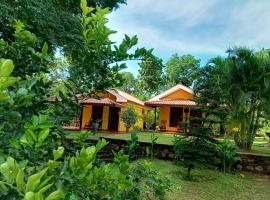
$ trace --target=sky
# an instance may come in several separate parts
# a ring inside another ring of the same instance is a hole
[[[138,47],[154,48],[154,54],[163,59],[164,64],[172,54],[177,53],[180,55],[186,54],[190,54],[201,60],[201,65],[205,65],[209,59],[217,55],[226,56],[226,51],[229,47],[240,46],[244,46],[256,50],[270,47],[270,0],[174,0],[127,0],[127,5],[121,5],[119,9],[111,13],[108,17],[110,21],[108,25],[111,29],[118,31],[112,38],[113,41],[120,42],[125,34],[130,36],[137,35],[139,39]],[[130,71],[137,76],[139,67],[136,62],[129,62],[126,71]]]

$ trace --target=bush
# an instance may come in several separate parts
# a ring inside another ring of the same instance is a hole
[[[132,131],[131,135],[131,139],[128,143],[127,149],[129,158],[131,160],[135,158],[136,156],[136,151],[138,147],[138,133],[136,131]]]
[[[225,140],[218,145],[218,150],[217,152],[222,164],[222,171],[225,172],[230,172],[232,171],[232,167],[236,165],[240,160],[240,157],[237,156],[237,148],[233,143],[228,140]]]
[[[122,111],[120,113],[120,117],[123,122],[124,123],[126,128],[126,132],[128,133],[129,129],[136,124],[137,120],[138,120],[138,116],[136,112],[134,107],[130,106],[128,107]]]
[[[146,198],[149,199],[161,199],[161,200],[165,199],[165,194],[170,191],[171,191],[172,185],[172,184],[168,178],[163,176],[156,171],[152,169],[152,163],[147,161],[142,162],[144,163],[138,163],[132,171],[132,173],[136,182],[136,184],[139,188],[140,194],[148,197]]]
[[[155,120],[154,112],[152,111],[147,111],[149,112],[145,112],[143,116],[143,122],[144,120],[146,130],[149,130],[153,127]]]
[[[193,170],[196,166],[203,165],[212,166],[217,164],[218,160],[216,155],[217,153],[217,149],[216,144],[211,141],[206,139],[207,138],[192,136],[175,136],[174,139],[174,147],[175,159],[177,163],[178,164],[182,165],[187,168],[187,175],[186,177],[189,181],[192,177],[191,174],[192,168]]]

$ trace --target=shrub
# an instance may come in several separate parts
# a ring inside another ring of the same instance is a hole
[[[217,153],[216,144],[211,141],[203,137],[189,136],[175,136],[174,139],[174,150],[176,162],[181,165],[182,165],[187,168],[187,173],[186,177],[189,181],[192,177],[191,174],[192,168],[193,170],[196,166],[203,165],[208,165],[206,166],[216,165],[218,161],[216,154]]]
[[[152,163],[147,161],[142,162],[144,163],[138,163],[132,171],[132,173],[136,182],[136,184],[138,187],[141,195],[147,196],[147,199],[161,199],[161,200],[165,199],[165,194],[169,191],[171,191],[172,185],[170,181],[167,177],[163,176],[156,171],[152,169]]]
[[[154,112],[152,111],[147,111],[149,112],[145,112],[143,116],[143,122],[144,120],[146,130],[148,130],[152,128],[154,124],[155,120]]]
[[[131,139],[128,144],[127,148],[128,154],[130,160],[134,159],[136,156],[136,154],[135,154],[138,147],[138,133],[136,131],[132,131],[131,135]]]
[[[129,129],[134,125],[135,125],[138,119],[138,116],[136,112],[134,107],[130,106],[128,107],[122,111],[120,113],[120,117],[123,122],[124,123],[126,128],[126,132],[128,133]]]
[[[233,143],[228,140],[225,140],[218,145],[218,150],[217,152],[222,164],[222,171],[225,172],[231,172],[233,166],[234,166],[240,161],[240,157],[237,156],[237,148]]]
[[[151,135],[151,144],[150,153],[151,159],[153,159],[154,153],[154,146],[157,142],[158,138],[158,136],[153,133]]]

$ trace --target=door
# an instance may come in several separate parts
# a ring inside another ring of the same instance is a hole
[[[120,108],[116,107],[110,107],[109,112],[108,130],[113,131],[118,131],[119,116]]]
[[[97,122],[99,122],[99,127],[100,129],[102,124],[103,110],[103,106],[93,106],[92,115],[92,123],[95,122],[99,121]]]

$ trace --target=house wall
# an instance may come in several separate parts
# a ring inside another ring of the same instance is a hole
[[[135,125],[136,126],[140,128],[143,128],[143,124],[142,113],[144,108],[143,107],[136,104],[130,103],[127,104],[123,106],[125,107],[120,108],[120,111],[124,110],[128,106],[130,105],[134,107],[137,114],[138,114],[139,118]],[[88,122],[90,122],[92,114],[92,105],[84,105],[83,107],[82,126],[83,129],[88,128],[84,125]],[[108,130],[109,112],[109,106],[103,106],[102,126],[102,130]],[[120,118],[119,120],[118,131],[121,132],[125,132],[126,130],[125,126],[122,120]]]
[[[82,128],[85,128],[85,124],[89,122],[90,122],[92,114],[92,106],[90,105],[84,105],[83,108],[82,123]]]
[[[170,107],[160,107],[160,112],[159,123],[160,125],[162,121],[166,121],[166,131],[170,131],[174,132],[177,131],[177,127],[172,127],[168,126],[170,125]],[[186,122],[186,119],[189,119],[190,113],[190,108],[189,111],[186,115],[183,108],[183,120],[181,121]]]
[[[83,108],[82,125],[82,126],[83,129],[88,128],[84,125],[87,123],[89,123],[92,117],[92,107],[94,106],[90,105],[84,105]],[[107,130],[108,128],[109,112],[109,106],[103,106],[103,110],[102,123],[102,128],[103,130]]]
[[[161,99],[161,100],[165,100],[178,99],[183,99],[190,100],[194,99],[194,95],[191,94],[183,90],[179,90],[169,95],[162,98]]]

